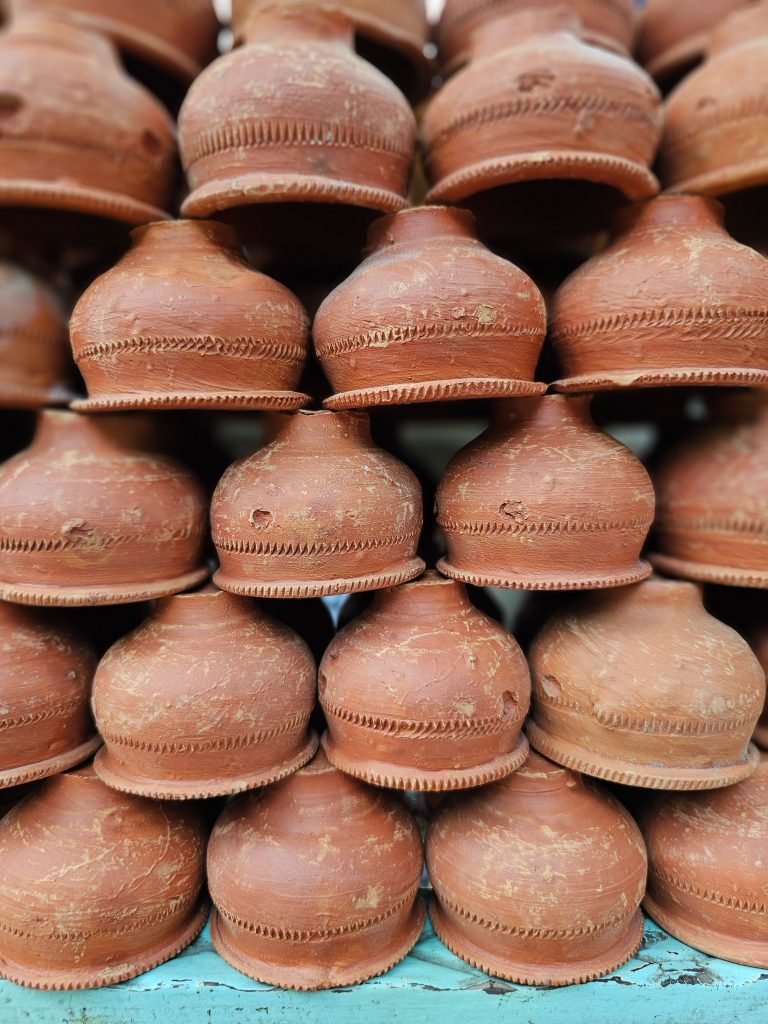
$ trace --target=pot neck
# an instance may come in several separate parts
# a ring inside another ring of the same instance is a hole
[[[441,576],[433,570],[429,570],[418,580],[376,592],[368,613],[383,613],[406,618],[411,622],[423,621],[425,618],[434,617],[447,621],[449,617],[475,609],[468,596],[465,586],[458,582]]]
[[[768,2],[764,1],[759,3],[749,4],[733,12],[720,22],[710,35],[707,48],[708,57],[711,58],[737,48],[752,46],[768,47]]]
[[[532,750],[523,766],[514,773],[493,786],[511,794],[533,794],[562,791],[573,788],[582,781],[577,773],[553,763]]]
[[[254,621],[263,618],[256,603],[246,598],[218,590],[215,586],[209,585],[198,591],[159,599],[156,604],[152,617],[152,621],[163,626],[178,627],[191,627],[195,630],[210,628],[219,629],[253,625]]]
[[[162,259],[164,264],[169,260],[176,261],[196,256],[209,257],[224,249],[240,255],[240,247],[234,229],[228,225],[213,221],[191,220],[169,220],[150,223],[136,228],[131,232],[132,252],[139,251],[143,255],[157,256]]]
[[[688,617],[697,612],[704,614],[703,594],[701,585],[693,582],[669,579],[654,575],[641,582],[620,588],[609,594],[604,591],[593,594],[589,602],[604,608],[610,612],[643,612],[652,619],[657,619],[661,622],[680,616]]]
[[[572,396],[560,395],[548,395],[539,397],[499,401],[495,406],[490,429],[494,431],[505,431],[516,426],[526,426],[544,433],[568,430],[599,432],[590,415],[591,396],[586,395]]]
[[[66,410],[45,409],[39,413],[34,437],[28,451],[36,451],[65,452],[75,450],[84,450],[124,455],[131,451],[118,443],[113,435],[108,429],[108,423],[98,417],[88,416]]]
[[[247,16],[243,28],[243,37],[246,44],[286,46],[310,43],[317,43],[338,48],[348,52],[354,52],[354,26],[348,17],[340,11],[297,0],[283,0],[283,2],[255,5]]]
[[[463,239],[476,240],[475,219],[470,211],[461,209],[438,206],[426,206],[413,208],[377,219],[369,228],[367,254],[375,253],[396,245],[440,239]]]
[[[661,231],[689,235],[715,232],[725,234],[724,219],[724,209],[721,203],[714,199],[701,196],[681,194],[656,197],[647,201],[635,204],[619,214],[616,225],[616,236],[620,238],[630,234],[634,236]]]
[[[368,447],[372,445],[368,413],[355,412],[302,411],[286,417],[272,443],[300,448],[304,452],[315,452],[329,455],[340,451],[359,450],[361,445]]]
[[[571,42],[581,39],[582,31],[580,19],[573,10],[561,3],[544,1],[541,5],[528,7],[486,21],[477,26],[470,36],[470,61],[492,55],[521,45],[533,39],[553,38]]]
[[[42,47],[49,50],[55,50],[73,57],[84,58],[120,67],[116,48],[108,38],[100,33],[92,30],[63,10],[49,9],[25,12],[15,15],[4,37],[9,43]]]

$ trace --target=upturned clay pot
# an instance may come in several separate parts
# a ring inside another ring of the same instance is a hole
[[[638,557],[653,519],[654,497],[650,479],[640,462],[622,445],[599,430],[589,415],[589,398],[553,396],[499,402],[490,428],[451,459],[436,494],[437,520],[444,532],[448,553],[437,565],[443,574],[476,585],[537,590],[561,590],[623,586],[648,576],[651,567]]]
[[[208,850],[208,877],[212,900],[211,933],[215,948],[227,962],[249,976],[283,988],[314,990],[354,984],[385,972],[404,957],[419,938],[424,920],[424,908],[418,892],[423,860],[421,839],[415,822],[401,802],[335,770],[320,751],[308,766],[261,792],[239,795],[229,803],[213,830]]]
[[[533,682],[533,714],[527,730],[532,746],[560,764],[610,781],[653,789],[706,789],[733,784],[754,772],[759,754],[749,742],[765,698],[765,674],[743,637],[705,611],[697,584],[653,578],[633,586],[585,596],[547,623],[531,645],[530,660]]]
[[[482,23],[472,35],[470,64],[440,89],[425,111],[422,134],[427,174],[432,185],[429,200],[456,202],[497,186],[542,179],[575,179],[612,186],[633,200],[656,194],[659,184],[649,169],[661,134],[660,96],[651,79],[628,59],[582,42],[578,20],[568,9],[547,7],[529,9]]]
[[[754,627],[747,633],[746,637],[766,676],[768,679],[768,630],[763,620],[758,627]],[[764,708],[753,735],[753,741],[764,750],[768,750],[768,695],[767,693]]]
[[[29,447],[0,466],[0,598],[22,604],[47,605],[83,605],[116,604],[149,599],[188,589],[205,579],[208,570],[201,564],[206,528],[205,498],[195,478],[178,463],[165,457],[140,453],[120,445],[106,424],[71,411],[41,411],[35,436]]]
[[[578,775],[532,754],[520,770],[501,781],[467,794],[456,794],[441,804],[427,837],[427,866],[436,897],[429,910],[437,935],[451,951],[487,973],[519,983],[555,986],[584,982],[608,973],[629,960],[640,946],[643,927],[639,906],[645,889],[647,862],[642,836],[630,815],[613,797]]]
[[[698,196],[664,195],[634,208],[611,246],[578,269],[562,284],[553,301],[551,334],[563,377],[553,385],[560,391],[591,391],[630,387],[697,385],[768,384],[768,259],[732,239],[724,228],[721,204]]]
[[[3,655],[0,665],[0,790],[36,780],[66,770],[89,758],[100,745],[89,711],[91,684],[96,665],[96,656],[82,638],[36,611],[0,601],[0,645]]]
[[[424,562],[415,555],[422,524],[421,488],[413,472],[392,456],[372,444],[368,415],[360,412],[301,412],[285,417],[274,440],[253,455],[234,463],[225,473],[215,491],[211,508],[211,527],[221,566],[214,579],[221,589],[252,596],[301,597],[379,589],[416,577],[424,570]]]
[[[368,255],[360,267],[323,302],[312,326],[316,352],[336,393],[324,403],[329,408],[339,408],[543,393],[547,386],[532,382],[546,330],[546,313],[542,296],[530,278],[511,263],[493,254],[476,239],[473,216],[467,211],[423,206],[376,220],[370,231]]]
[[[67,342],[66,325],[63,314],[54,297],[39,280],[22,268],[11,263],[0,262],[0,407],[33,408],[42,406],[66,404],[72,396],[70,380],[72,368]]]
[[[643,904],[648,914],[665,930],[688,945],[720,958],[760,968],[768,968],[768,865],[765,854],[768,847],[768,759],[764,757],[752,777],[731,787],[707,793],[654,795],[638,808],[638,819],[647,844],[649,861],[648,889]]]
[[[738,417],[693,428],[688,436],[662,460],[654,476],[657,499],[653,562],[658,568],[673,575],[720,584],[768,588],[768,400],[754,402],[749,394]]]
[[[89,767],[47,779],[35,793],[15,806],[0,823],[0,920],[0,976],[33,989],[76,989],[104,987],[132,978],[175,956],[197,936],[206,921],[208,906],[204,893],[205,828],[191,807],[181,808],[115,792],[103,784]]]
[[[710,36],[707,61],[686,78],[670,95],[665,105],[664,133],[659,153],[660,176],[664,186],[672,190],[717,196],[768,183],[768,2],[762,1],[738,10],[725,19]]]
[[[310,399],[296,390],[308,349],[308,318],[298,299],[282,285],[247,266],[232,228],[219,223],[182,220],[157,222],[134,230],[131,251],[87,289],[75,307],[70,328],[73,353],[88,386],[89,398],[73,406],[88,411],[146,408],[236,407],[249,409],[298,408]]]
[[[165,217],[175,175],[174,125],[161,103],[124,73],[110,41],[60,13],[49,12],[20,15],[0,38],[0,205],[41,207],[97,215],[136,224]]]
[[[307,730],[316,695],[316,664],[307,646],[294,632],[261,612],[253,601],[209,588],[160,600],[149,620],[111,647],[100,663],[94,681],[93,698],[94,716],[106,745],[94,764],[101,779],[114,788],[154,798],[200,798],[233,793],[274,782],[307,763],[317,748],[317,736]]]
[[[180,148],[191,191],[182,208],[185,215],[205,217],[216,211],[257,203],[294,202],[341,203],[389,212],[405,206],[416,135],[415,119],[406,99],[386,77],[354,53],[352,24],[339,14],[292,1],[261,7],[248,19],[246,45],[221,57],[197,78],[186,97],[179,116]]]
[[[337,767],[368,782],[407,790],[447,790],[481,785],[513,772],[527,758],[528,746],[520,731],[530,702],[530,680],[527,664],[516,642],[503,627],[475,608],[462,585],[431,572],[416,581],[377,593],[370,607],[334,638],[321,663],[319,678],[320,699],[329,728],[322,741],[329,759]]]

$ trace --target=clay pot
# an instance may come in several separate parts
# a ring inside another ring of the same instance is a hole
[[[15,806],[0,823],[0,862],[4,878],[0,891],[0,977],[34,988],[71,990],[109,986],[136,976],[173,957],[196,937],[206,921],[208,905],[203,892],[205,831],[197,812],[114,792],[104,785],[89,767],[47,779],[35,793]]]
[[[216,211],[257,203],[294,202],[338,203],[390,212],[405,206],[416,133],[414,116],[401,92],[382,74],[354,54],[352,24],[338,13],[291,2],[259,8],[248,21],[246,45],[217,59],[192,85],[179,114],[181,156],[192,192],[181,207],[186,216],[206,217]]]
[[[376,220],[369,233],[368,255],[360,267],[323,302],[312,327],[316,352],[336,393],[323,403],[330,408],[339,408],[543,393],[547,386],[532,381],[546,330],[546,313],[542,296],[530,278],[511,263],[494,255],[476,239],[473,217],[468,211],[424,206]]]
[[[642,836],[631,817],[613,797],[575,773],[558,767],[533,753],[520,770],[501,781],[467,794],[456,794],[441,804],[427,837],[427,866],[436,897],[429,910],[437,935],[452,952],[487,973],[518,983],[555,986],[584,982],[613,971],[632,957],[641,944],[643,926],[639,906],[645,889],[647,862]]]
[[[530,678],[522,651],[505,629],[473,606],[463,585],[429,572],[419,580],[379,592],[369,608],[334,638],[321,663],[319,678],[320,699],[329,728],[322,741],[329,759],[337,767],[368,782],[407,790],[447,790],[481,785],[515,771],[526,758],[529,746],[520,733],[530,702]]]
[[[165,217],[175,175],[174,125],[160,102],[124,73],[111,42],[63,15],[52,12],[19,16],[0,39],[0,205],[41,207],[97,215],[136,224]]]
[[[649,169],[661,134],[660,96],[651,79],[629,60],[582,42],[578,19],[566,9],[546,6],[496,18],[478,26],[472,36],[470,65],[443,86],[431,101],[424,115],[422,135],[431,201],[460,201],[497,186],[543,179],[575,179],[612,186],[633,200],[656,194],[659,184]]]
[[[39,280],[20,267],[10,263],[0,262],[0,408],[34,408],[42,406],[66,404],[71,398],[71,362],[63,313],[53,295]]]
[[[316,700],[316,666],[308,647],[295,633],[258,610],[254,602],[212,588],[160,600],[150,618],[111,648],[100,663],[94,681],[93,703],[95,719],[106,745],[94,764],[98,775],[111,787],[149,797],[185,799],[229,794],[274,782],[307,763],[317,748],[317,736],[308,732],[308,722]]]
[[[139,453],[121,445],[101,422],[72,412],[47,410],[39,414],[36,434],[30,446],[0,466],[0,598],[23,604],[48,605],[83,605],[116,604],[145,600],[188,589],[205,579],[208,570],[200,564],[207,523],[203,493],[194,477],[181,465],[165,457]]]
[[[444,533],[449,554],[437,564],[443,574],[475,585],[538,590],[563,590],[622,586],[648,576],[651,567],[638,557],[653,519],[654,497],[651,483],[643,466],[625,447],[599,430],[590,418],[588,397],[547,396],[499,403],[489,429],[453,457],[438,488],[436,498],[437,520]]]
[[[249,976],[283,988],[314,990],[354,984],[385,972],[406,956],[421,934],[425,913],[418,891],[422,868],[422,847],[418,828],[405,807],[397,800],[333,769],[320,751],[309,765],[262,792],[239,795],[229,803],[213,830],[208,850],[208,879],[214,907],[210,921],[214,947],[227,962]]]
[[[71,339],[76,360],[88,387],[90,397],[74,406],[86,410],[197,407],[263,409],[300,408],[310,397],[296,391],[307,352],[308,318],[301,304],[289,290],[245,264],[232,228],[215,222],[163,221],[133,231],[134,246],[122,260],[89,287],[76,305],[71,322]]]
[[[698,585],[654,578],[634,586],[587,596],[550,620],[531,645],[530,660],[533,682],[533,714],[527,730],[532,746],[560,764],[611,781],[653,789],[706,789],[733,784],[753,773],[759,754],[749,742],[765,698],[765,674],[741,635],[706,612]]]
[[[234,463],[224,474],[214,494],[211,509],[211,527],[221,566],[214,579],[221,589],[252,596],[305,597],[385,588],[420,575],[425,563],[415,555],[422,524],[421,488],[414,474],[397,459],[373,445],[367,413],[301,412],[285,417],[275,439],[253,455]]]
[[[763,670],[764,674],[768,677],[768,631],[763,620],[759,626],[751,628],[746,637]],[[753,741],[764,750],[768,750],[768,693],[763,710],[753,735]]]
[[[100,745],[89,711],[91,684],[96,665],[96,655],[78,635],[34,611],[0,601],[0,648],[4,655],[0,663],[0,789],[27,783],[63,771],[88,759]]]
[[[734,786],[708,793],[655,795],[639,808],[638,819],[648,847],[649,865],[648,889],[644,902],[645,911],[666,931],[694,948],[720,958],[755,967],[768,968],[768,867],[765,856],[768,845],[768,760],[764,756],[752,777]]]
[[[551,333],[563,376],[554,386],[559,391],[591,391],[630,387],[739,384],[768,384],[768,261],[753,250],[732,240],[723,226],[723,209],[717,201],[696,196],[661,196],[635,208],[611,246],[575,271],[558,290],[553,303]]]
[[[717,196],[768,183],[768,1],[749,5],[726,18],[711,35],[707,61],[684,80],[670,95],[665,106],[665,127],[659,155],[660,176],[665,187],[675,191]]]

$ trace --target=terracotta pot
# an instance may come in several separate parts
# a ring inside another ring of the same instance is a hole
[[[746,636],[751,648],[761,664],[764,673],[768,678],[768,633],[764,621],[760,621],[759,626],[755,626],[748,632]],[[763,710],[753,735],[753,741],[764,750],[768,750],[768,693]]]
[[[733,784],[753,773],[759,754],[749,742],[765,698],[765,674],[741,635],[706,612],[698,585],[656,578],[611,592],[588,595],[548,621],[533,643],[529,654],[534,688],[533,716],[526,731],[535,749],[561,764],[610,781],[653,789],[706,789]]]
[[[292,202],[338,203],[390,212],[405,206],[416,135],[415,119],[405,98],[385,76],[354,54],[352,24],[337,13],[293,2],[259,8],[249,20],[246,46],[221,57],[193,83],[179,115],[180,144],[183,164],[192,190],[182,207],[184,215],[206,217],[216,211],[257,203]],[[313,68],[308,81],[306,67]]]
[[[354,984],[385,972],[405,956],[420,936],[425,913],[418,891],[422,868],[422,844],[417,826],[402,803],[333,769],[321,751],[309,765],[262,792],[239,795],[229,803],[213,830],[208,850],[208,878],[214,908],[210,922],[214,947],[227,962],[249,976],[283,988],[314,990]]]
[[[755,967],[768,968],[768,865],[764,856],[768,845],[768,760],[764,757],[752,777],[734,786],[708,793],[655,795],[640,807],[638,817],[648,847],[649,863],[648,890],[643,904],[648,914],[669,933],[689,945],[717,957]]]
[[[322,741],[329,759],[337,767],[368,782],[407,790],[446,790],[481,785],[515,771],[526,758],[529,746],[520,732],[530,703],[530,680],[527,665],[518,645],[503,627],[475,608],[462,585],[430,572],[417,581],[379,592],[368,609],[335,637],[321,662],[319,678],[320,699],[329,728]]]
[[[212,588],[160,600],[149,620],[111,647],[99,665],[94,681],[93,702],[95,719],[106,745],[96,760],[95,769],[104,782],[117,789],[160,799],[202,798],[232,793],[274,782],[307,763],[317,748],[317,736],[307,730],[316,695],[316,664],[307,646],[294,632],[259,611],[254,602]]]
[[[551,334],[564,377],[553,385],[559,391],[591,391],[630,387],[741,384],[768,384],[768,261],[753,250],[734,241],[724,229],[722,205],[713,200],[695,196],[661,196],[635,208],[609,248],[583,265],[562,284],[553,301]]]
[[[78,301],[71,319],[71,339],[76,360],[88,387],[90,397],[74,406],[89,411],[146,408],[236,407],[249,409],[298,408],[310,399],[296,390],[307,354],[308,318],[301,304],[289,290],[245,264],[233,229],[215,222],[163,221],[134,230],[134,246],[118,264],[96,280]]]
[[[59,13],[21,15],[0,38],[0,205],[40,207],[96,215],[137,224],[164,217],[175,177],[174,126],[167,112],[153,96],[124,73],[111,42]]]
[[[411,579],[423,572],[424,562],[415,555],[422,524],[421,490],[415,475],[401,462],[373,445],[366,413],[300,412],[285,418],[275,439],[255,454],[232,465],[220,480],[211,505],[211,530],[221,564],[214,581],[224,590],[252,596],[301,597],[379,589]]]
[[[684,80],[669,97],[665,106],[665,128],[659,155],[660,176],[664,185],[671,190],[717,196],[768,183],[768,1],[749,5],[727,17],[711,35],[707,61]]]
[[[492,254],[476,239],[473,216],[467,211],[424,206],[379,219],[370,230],[368,256],[357,270],[324,301],[316,316],[313,329],[316,353],[337,394],[325,401],[326,407],[339,408],[543,393],[547,386],[532,381],[546,330],[546,313],[542,296],[530,278],[511,263]]]
[[[5,879],[0,894],[0,977],[34,988],[70,990],[108,986],[132,978],[173,957],[196,937],[206,921],[208,906],[204,893],[205,828],[196,812],[113,792],[98,779],[90,767],[51,778],[0,821],[0,858]]]
[[[0,601],[0,647],[4,655],[0,663],[0,789],[33,781],[66,770],[89,758],[100,745],[89,711],[91,684],[96,665],[96,655],[82,638],[36,611]]]
[[[63,313],[52,293],[35,277],[19,266],[0,261],[0,408],[34,408],[42,406],[66,404],[72,396],[71,387],[72,368]]]
[[[450,462],[436,494],[437,521],[444,531],[448,553],[437,565],[444,574],[476,585],[537,590],[563,590],[622,586],[648,576],[651,567],[638,557],[653,519],[654,497],[650,479],[639,461],[622,445],[599,430],[589,416],[589,398],[548,396],[499,403],[489,430],[461,450]]]
[[[427,838],[427,866],[436,897],[429,911],[438,937],[453,952],[484,972],[522,984],[557,986],[587,981],[613,971],[632,957],[641,944],[643,926],[639,906],[645,889],[647,862],[643,841],[637,826],[617,800],[576,773],[557,767],[534,753],[518,772],[489,786],[446,799],[437,812]]]
[[[576,179],[612,186],[633,200],[656,194],[659,184],[649,170],[661,133],[660,96],[651,79],[629,60],[584,43],[579,37],[579,22],[572,13],[558,6],[526,10],[482,23],[473,34],[470,65],[445,84],[431,101],[424,115],[422,135],[431,201],[459,201],[496,186],[542,179]]]
[[[764,399],[757,404],[747,395],[740,417],[693,428],[687,438],[664,457],[654,475],[657,503],[653,563],[672,575],[721,584],[754,587],[768,587],[768,402]]]
[[[120,445],[107,426],[77,413],[47,410],[40,413],[35,437],[29,447],[0,466],[0,598],[23,604],[48,605],[83,605],[116,604],[145,600],[188,589],[207,577],[201,558],[206,526],[205,498],[195,478],[179,464],[162,456],[142,454]]]

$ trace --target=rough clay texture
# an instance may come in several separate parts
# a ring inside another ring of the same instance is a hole
[[[472,38],[471,63],[441,88],[425,111],[422,129],[427,174],[432,185],[430,200],[456,202],[483,190],[515,181],[560,178],[575,178],[614,186],[631,198],[643,198],[657,193],[659,184],[649,170],[661,133],[660,95],[649,76],[629,60],[580,41],[578,21],[567,9],[546,7],[521,11],[482,23]]]
[[[501,393],[544,391],[545,385],[531,386],[546,329],[546,313],[542,296],[530,278],[511,263],[494,255],[476,239],[473,217],[467,211],[423,206],[378,219],[370,229],[367,259],[322,303],[312,327],[316,353],[337,394],[327,404],[337,408],[380,403],[376,393],[386,390],[388,402],[484,397],[492,393],[494,379]]]
[[[753,627],[745,636],[759,661],[764,672],[768,678],[768,630],[763,619],[758,627]],[[755,730],[753,737],[754,742],[763,750],[768,750],[768,696],[767,694],[764,708]]]
[[[95,718],[106,746],[96,765],[97,773],[111,786],[149,796],[198,797],[226,794],[274,780],[309,759],[316,745],[307,729],[316,694],[316,665],[308,647],[292,630],[261,612],[255,602],[207,587],[199,592],[161,599],[149,620],[111,647],[100,663],[94,680],[93,701]]]
[[[658,82],[673,80],[689,70],[701,60],[706,52],[708,39],[713,28],[734,9],[745,5],[745,0],[699,0],[695,3],[681,3],[676,0],[647,0],[640,12],[635,57]]]
[[[308,318],[300,302],[288,289],[246,265],[231,227],[213,222],[163,221],[134,230],[132,250],[84,292],[73,312],[69,331],[75,358],[86,382],[90,398],[102,409],[114,404],[144,408],[212,404],[270,408],[279,403],[281,392],[285,392],[285,404],[299,406],[309,398],[296,392],[308,348]]]
[[[438,903],[431,911],[437,933],[453,951],[490,974],[526,984],[562,985],[598,977],[625,962],[637,951],[641,937],[639,906],[645,889],[647,861],[640,830],[618,801],[578,775],[532,754],[524,766],[506,779],[470,793],[453,795],[440,806],[427,837],[427,865]]]
[[[401,802],[332,768],[321,751],[307,767],[269,788],[233,798],[216,824],[208,849],[208,881],[215,910],[212,928],[214,943],[223,958],[251,977],[283,987],[315,990],[359,982],[384,971],[406,955],[419,936],[425,915],[418,893],[423,858],[418,826]]]
[[[284,418],[275,439],[255,454],[230,466],[217,486],[211,508],[212,533],[222,567],[214,579],[223,590],[267,596],[299,597],[382,588],[419,575],[425,565],[415,555],[422,524],[422,501],[419,483],[410,469],[371,442],[368,414],[356,412],[300,412]]]
[[[438,565],[439,571],[471,583],[532,589],[575,589],[621,585],[647,576],[650,568],[638,558],[653,517],[654,497],[650,479],[639,461],[623,446],[597,429],[589,416],[589,398],[548,396],[499,403],[489,430],[459,452],[449,464],[437,492],[437,514],[447,542],[448,554]]]
[[[533,719],[537,728],[529,733],[532,744],[556,760],[593,775],[628,784],[674,789],[707,788],[734,782],[752,773],[756,764],[748,744],[765,698],[765,674],[745,641],[735,631],[704,611],[700,587],[691,583],[652,578],[633,586],[585,596],[549,621],[531,645],[530,660],[533,683]]]
[[[663,928],[682,941],[713,956],[756,967],[768,968],[768,777],[768,761],[764,756],[752,777],[736,785],[707,793],[656,795],[646,800],[638,809],[638,819],[647,844],[650,866],[645,909]]]
[[[36,792],[15,806],[0,823],[0,975],[21,984],[44,989],[92,988],[117,983],[172,957],[195,937],[205,921],[204,877],[205,831],[197,812],[111,791],[87,768],[47,779]]]

